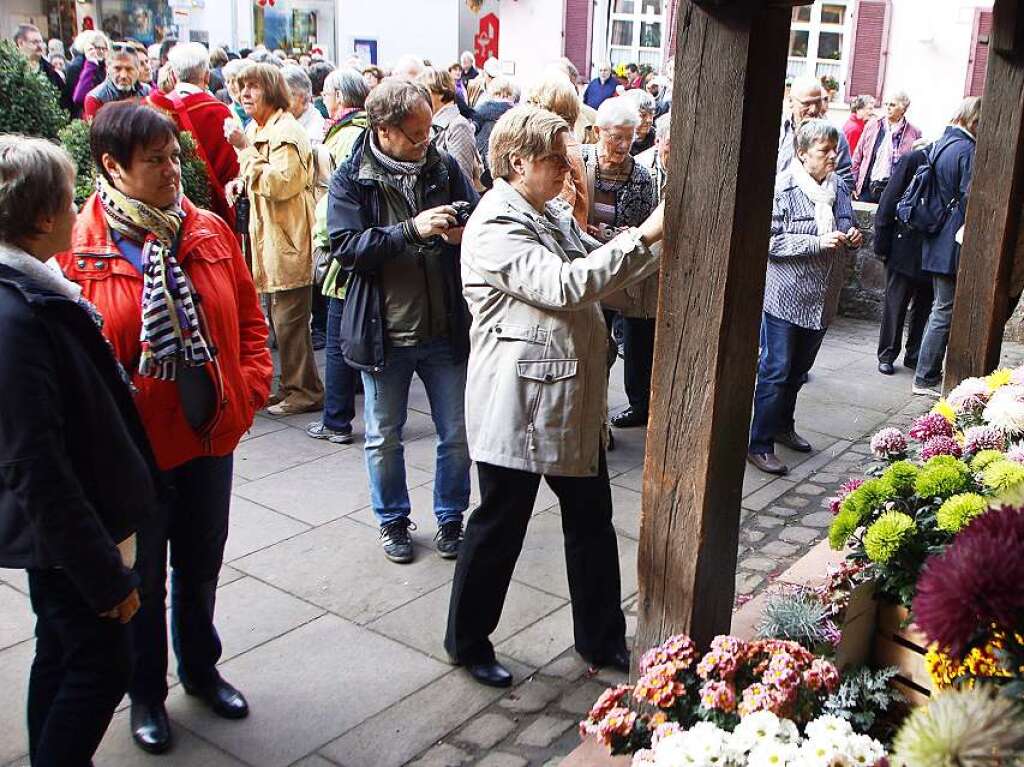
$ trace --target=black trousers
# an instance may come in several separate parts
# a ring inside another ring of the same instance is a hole
[[[325,335],[328,321],[328,298],[322,293],[322,286],[314,284],[311,289],[312,293],[311,318],[311,328],[313,333],[319,332]]]
[[[180,681],[191,687],[202,687],[217,680],[216,665],[223,649],[213,621],[217,583],[227,537],[232,477],[233,455],[222,457],[202,457],[194,459],[163,474],[169,490],[155,514],[143,522],[138,534],[138,557],[136,567],[142,580],[141,607],[132,622],[135,650],[135,667],[130,690],[132,700],[150,704],[162,702],[167,696],[167,658],[166,578],[168,547],[171,561],[171,630]]]
[[[624,388],[631,407],[641,414],[646,415],[649,410],[651,381],[654,347],[655,319],[624,318]]]
[[[28,570],[31,605],[36,615],[36,651],[31,670],[28,693],[28,721],[30,760],[33,767],[87,767],[102,739],[117,706],[128,687],[131,673],[131,633],[129,627],[114,619],[100,617],[84,600],[63,570]]]
[[[922,279],[916,279],[887,268],[887,278],[877,356],[879,362],[893,363],[899,356],[903,343],[904,327],[909,308],[910,320],[907,332],[905,361],[908,367],[915,366],[933,301],[933,286],[929,275]]]
[[[495,652],[488,637],[497,627],[518,556],[521,551],[542,475],[487,464],[477,463],[482,498],[480,505],[470,516],[456,566],[450,604],[445,647],[451,657],[464,664],[491,662]],[[621,607],[621,591],[616,534],[612,524],[612,504],[606,461],[602,450],[597,477],[544,476],[560,502],[566,562],[574,626],[575,648],[587,660],[598,661],[625,649],[625,620]]]

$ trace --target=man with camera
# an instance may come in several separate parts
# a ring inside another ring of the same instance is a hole
[[[464,225],[478,196],[453,159],[437,149],[431,141],[432,110],[429,94],[422,86],[393,78],[374,88],[365,104],[370,128],[331,180],[328,205],[328,231],[332,255],[350,275],[341,327],[341,347],[346,363],[362,372],[364,391],[365,450],[372,506],[380,527],[380,539],[387,559],[403,564],[413,560],[409,494],[406,486],[402,430],[407,418],[408,394],[414,371],[424,383],[438,437],[433,507],[438,524],[436,547],[442,558],[456,558],[462,539],[462,518],[470,497],[470,464],[465,429],[464,406],[469,319],[460,281],[460,245]]]

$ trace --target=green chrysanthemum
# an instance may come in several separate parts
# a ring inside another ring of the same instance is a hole
[[[882,514],[868,529],[864,537],[864,547],[867,555],[872,562],[884,564],[888,562],[905,542],[917,532],[916,524],[910,516],[901,512],[890,511]]]
[[[934,456],[927,461],[924,465],[924,469],[932,469],[940,467],[947,467],[952,468],[962,473],[966,474],[968,469],[965,463],[952,455],[944,454]]]
[[[997,494],[1003,493],[1024,482],[1024,466],[1008,460],[994,461],[986,467],[982,474],[983,484],[992,491]]]
[[[966,493],[953,496],[944,502],[937,512],[936,521],[939,528],[949,533],[957,533],[975,517],[987,511],[989,500],[982,496],[974,493]]]
[[[970,464],[971,471],[980,472],[996,461],[1004,458],[1004,454],[997,450],[981,450],[972,460]]]
[[[906,460],[901,460],[890,465],[880,478],[889,485],[893,492],[900,495],[906,495],[912,493],[914,489],[914,483],[920,471],[918,467]]]
[[[920,472],[915,480],[914,486],[916,495],[922,498],[928,499],[938,497],[947,498],[963,490],[965,486],[967,477],[966,467],[959,461],[949,456],[938,456],[930,461]],[[942,463],[935,465],[930,465],[938,458],[950,458],[957,466]]]
[[[885,480],[876,478],[867,480],[844,499],[840,507],[841,511],[846,511],[856,514],[859,522],[873,511],[882,508],[886,502],[892,499],[895,493],[891,483]]]
[[[845,545],[847,541],[860,524],[860,516],[854,511],[841,509],[838,514],[834,518],[829,530],[829,540],[831,548],[837,551],[842,549]]]

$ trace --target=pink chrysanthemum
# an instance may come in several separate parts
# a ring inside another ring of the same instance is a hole
[[[929,639],[948,649],[956,657],[960,658],[978,629],[993,625],[1008,628],[1016,626],[1024,612],[1024,510],[1005,507],[977,517],[959,534],[945,552],[928,560],[918,583],[913,612],[917,625]]]
[[[611,747],[614,740],[627,738],[631,734],[637,719],[637,714],[627,708],[617,707],[610,710],[597,727],[597,738],[604,745]]]
[[[1005,436],[1000,430],[991,426],[983,425],[970,427],[964,432],[964,453],[974,454],[983,450],[992,450],[1003,451],[1005,447]]]
[[[735,688],[730,683],[721,681],[709,681],[704,684],[700,691],[701,702],[704,707],[711,710],[717,710],[727,713],[735,711],[737,703]]]
[[[946,418],[937,413],[928,413],[915,420],[909,432],[911,438],[921,443],[925,443],[936,437],[953,437],[953,426]]]
[[[952,389],[946,399],[949,404],[959,414],[976,412],[986,404],[991,394],[989,387],[984,378],[968,378]]]
[[[668,637],[662,644],[647,651],[641,658],[639,665],[639,673],[642,675],[652,668],[667,663],[672,662],[685,669],[690,667],[697,658],[697,647],[690,638],[682,633]]]
[[[803,673],[803,681],[806,686],[815,691],[823,689],[831,693],[837,689],[840,681],[839,672],[833,664],[823,659],[817,658],[811,662],[810,668]]]
[[[933,457],[940,455],[949,455],[957,458],[961,458],[962,452],[960,445],[951,436],[936,436],[927,440],[924,444],[920,453],[920,457],[922,461],[926,461]]]
[[[836,496],[829,499],[829,509],[833,515],[838,514],[840,506],[845,498],[865,482],[864,478],[851,478],[839,487]]]
[[[907,440],[899,429],[888,427],[882,429],[873,436],[870,443],[871,452],[878,458],[884,460],[899,458],[905,454],[907,449]]]
[[[1006,453],[1006,458],[1011,461],[1021,464],[1024,464],[1024,444],[1018,444],[1011,447]]]

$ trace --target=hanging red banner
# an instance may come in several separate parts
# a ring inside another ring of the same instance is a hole
[[[482,67],[488,58],[498,58],[499,44],[499,20],[496,14],[490,13],[480,18],[478,32],[474,38],[474,48],[476,67]]]

